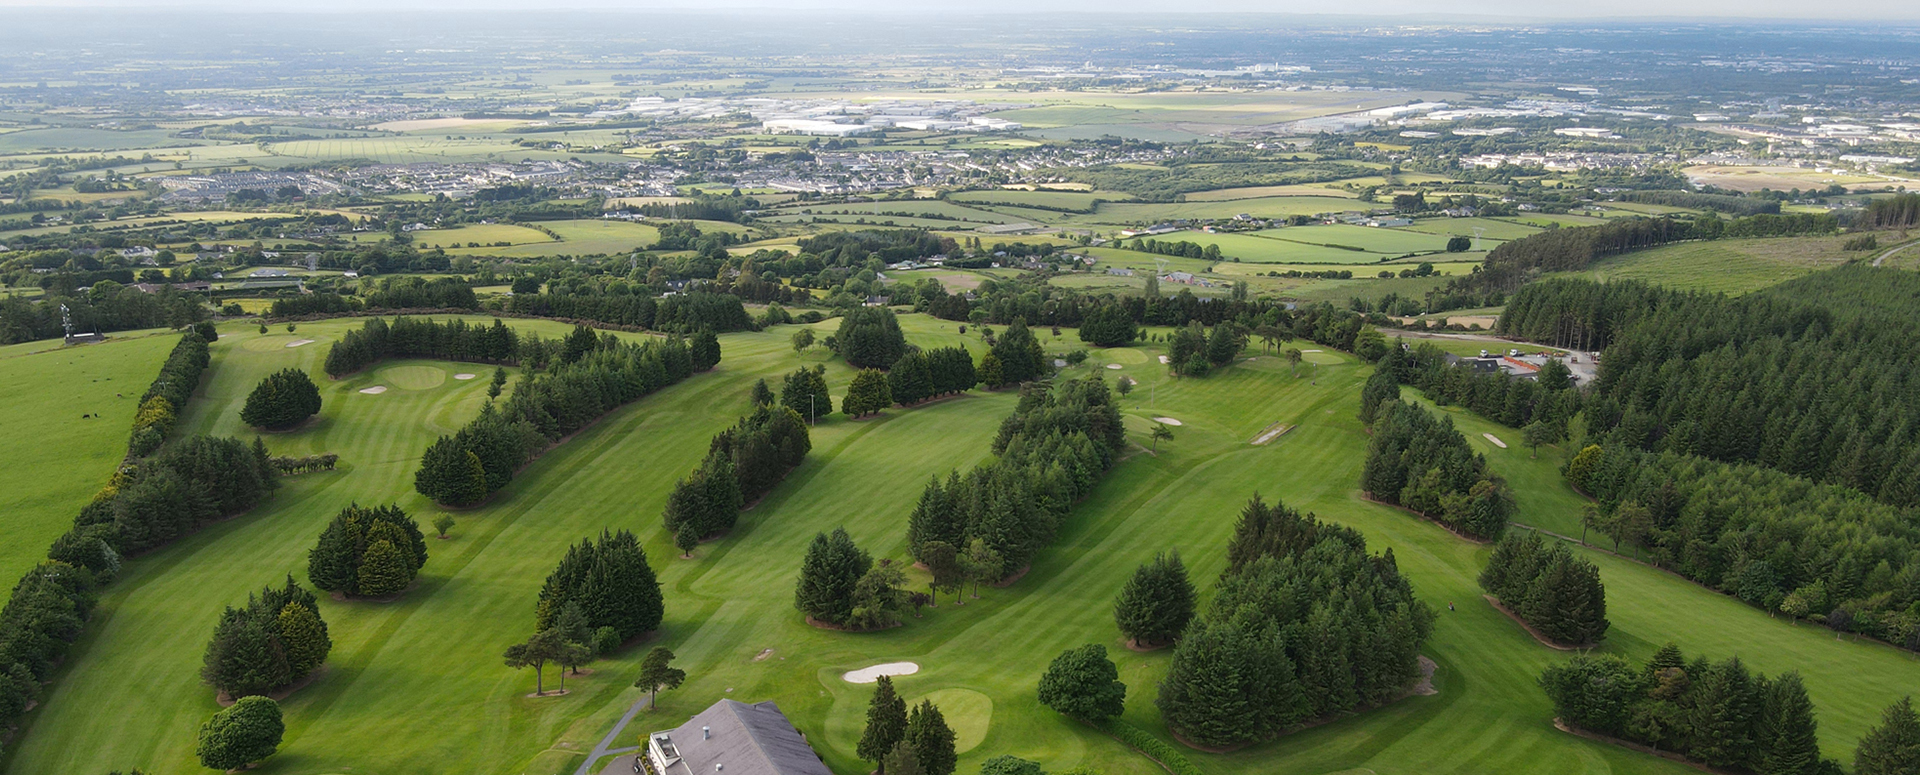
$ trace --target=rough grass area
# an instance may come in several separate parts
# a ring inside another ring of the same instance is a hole
[[[1668,245],[1607,258],[1595,263],[1583,274],[1598,280],[1633,279],[1667,287],[1739,294],[1750,292],[1877,253],[1851,253],[1841,250],[1847,236],[1719,240]]]
[[[1060,717],[1033,699],[1036,680],[1059,651],[1089,642],[1106,643],[1129,690],[1125,721],[1171,743],[1152,701],[1171,654],[1127,651],[1112,623],[1112,599],[1135,567],[1159,551],[1178,548],[1208,595],[1239,509],[1254,491],[1365,531],[1374,551],[1390,549],[1439,619],[1428,646],[1438,691],[1225,755],[1187,754],[1206,773],[1442,772],[1565,773],[1690,773],[1683,765],[1557,732],[1534,677],[1565,654],[1544,648],[1490,606],[1462,605],[1480,595],[1474,581],[1489,550],[1401,512],[1362,501],[1355,490],[1368,437],[1354,416],[1369,367],[1325,348],[1297,371],[1253,345],[1235,366],[1204,379],[1170,379],[1157,361],[1162,345],[1100,351],[1065,374],[1140,381],[1122,404],[1129,436],[1143,447],[1156,415],[1183,420],[1155,455],[1130,454],[1071,515],[1020,583],[954,604],[951,595],[901,628],[859,635],[809,628],[791,608],[792,582],[809,537],[840,526],[877,557],[904,558],[904,521],[926,478],[980,463],[1014,393],[979,393],[854,423],[836,415],[815,428],[813,454],[723,540],[701,545],[692,561],[678,561],[658,518],[668,489],[703,457],[710,437],[736,420],[753,381],[824,362],[835,394],[845,390],[851,371],[818,348],[796,356],[788,345],[793,326],[725,336],[720,367],[621,409],[535,462],[486,506],[460,512],[450,541],[434,541],[418,587],[393,604],[320,601],[336,645],[326,677],[287,700],[288,736],[263,773],[412,772],[551,773],[573,765],[641,693],[629,686],[646,646],[670,646],[690,678],[627,732],[670,727],[718,699],[777,700],[836,772],[866,772],[854,753],[871,688],[842,682],[844,671],[887,661],[916,661],[923,670],[895,681],[904,698],[936,697],[960,734],[962,773],[1001,753],[1037,759],[1052,771],[1084,764],[1110,775],[1153,775],[1163,770],[1101,732]],[[484,379],[371,395],[354,392],[383,378],[377,371],[321,386],[326,403],[318,423],[266,439],[275,454],[341,453],[341,470],[295,477],[262,508],[135,561],[104,597],[100,616],[5,761],[13,772],[100,772],[137,765],[158,775],[202,772],[192,757],[194,731],[215,706],[197,677],[201,649],[219,608],[290,572],[303,579],[306,552],[326,521],[345,503],[398,503],[426,523],[438,512],[410,490],[414,464],[428,440],[465,422],[484,402]],[[1603,649],[1642,658],[1667,638],[1698,654],[1739,655],[1760,670],[1802,669],[1818,709],[1828,755],[1841,756],[1901,688],[1920,684],[1920,662],[1888,648],[1835,641],[1827,632],[1791,625],[1647,567],[1600,555],[1614,627]],[[568,545],[605,527],[637,530],[661,574],[669,613],[660,634],[567,681],[568,696],[528,699],[533,676],[501,667],[499,653],[530,627],[537,588]],[[290,365],[317,372],[325,347],[358,321],[301,324],[310,347],[247,349],[243,330],[217,343],[210,380],[183,422],[185,430],[242,433],[235,410],[259,376]],[[1583,501],[1558,479],[1555,450],[1532,460],[1521,447],[1483,450],[1517,491],[1522,520],[1558,530],[1575,521]],[[956,324],[908,314],[902,323],[915,345],[983,347],[975,330],[961,337]],[[1071,332],[1035,331],[1053,354],[1083,346]],[[1456,414],[1469,439],[1514,432]],[[1296,427],[1271,445],[1246,441],[1276,421]],[[514,320],[514,326],[556,336],[564,326]],[[468,368],[451,363],[401,362],[389,367]]]

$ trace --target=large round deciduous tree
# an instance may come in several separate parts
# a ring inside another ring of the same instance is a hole
[[[266,758],[275,753],[285,731],[280,708],[274,700],[259,695],[240,698],[233,706],[215,713],[200,729],[196,754],[203,765],[214,770],[233,770]]]
[[[1126,686],[1118,680],[1117,668],[1107,656],[1104,645],[1088,644],[1082,647],[1065,651],[1055,658],[1041,678],[1038,689],[1039,700],[1049,707],[1067,716],[1095,722],[1120,715],[1123,711]]]

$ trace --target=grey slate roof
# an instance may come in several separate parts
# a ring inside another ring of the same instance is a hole
[[[772,701],[749,704],[727,699],[715,704],[669,734],[679,754],[679,761],[660,775],[833,775],[812,748]],[[712,736],[703,738],[702,727],[709,729]]]

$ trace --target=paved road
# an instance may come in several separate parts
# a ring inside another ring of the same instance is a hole
[[[594,748],[576,771],[574,775],[592,775],[592,766],[604,756],[636,750],[638,746],[616,749],[612,747],[626,727],[638,713],[648,707],[649,697],[642,697],[628,709],[608,733]]]
[[[1893,248],[1884,252],[1874,259],[1872,266],[1876,267],[1880,267],[1886,259],[1902,251],[1920,244],[1920,242],[1915,242]]]

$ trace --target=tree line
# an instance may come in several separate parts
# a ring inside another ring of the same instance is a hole
[[[658,628],[665,611],[659,583],[636,538],[630,531],[603,531],[598,540],[588,539],[572,546],[543,584],[535,610],[534,633],[522,642],[512,644],[502,653],[505,665],[516,670],[532,666],[536,672],[536,695],[544,693],[544,667],[551,662],[562,666],[561,685],[563,692],[566,673],[612,652],[630,640]],[[666,666],[672,652],[657,647],[646,657],[639,686],[653,690],[678,686],[685,673]]]
[[[79,292],[76,282],[52,287],[41,300],[30,300],[16,295],[0,299],[0,345],[63,337],[65,332],[61,307],[66,306],[76,332],[110,332],[162,327],[182,327],[206,319],[207,311],[200,295],[164,286],[152,294],[132,286],[131,272],[121,270],[124,282],[104,279],[94,281],[86,293]]]
[[[198,333],[190,331],[184,334],[172,349],[145,393],[137,410],[133,429],[129,441],[129,456],[144,457],[158,449],[170,433],[179,412],[198,385],[202,375],[210,363],[209,340]]]
[[[1397,387],[1394,396],[1369,409],[1363,405],[1363,416],[1371,410],[1371,437],[1360,483],[1372,498],[1411,510],[1444,523],[1457,532],[1479,539],[1494,540],[1500,538],[1514,509],[1512,497],[1502,480],[1490,471],[1484,457],[1474,452],[1448,416],[1437,419],[1424,408],[1398,400]]]
[[[516,470],[554,442],[583,427],[613,409],[714,366],[719,361],[719,345],[711,333],[696,336],[692,343],[677,337],[634,343],[624,342],[609,334],[597,337],[592,330],[580,325],[570,334],[558,360],[546,370],[524,376],[504,404],[489,403],[474,420],[454,434],[441,437],[426,449],[415,477],[415,489],[438,503],[457,506],[475,503],[506,485]]]
[[[1532,379],[1522,379],[1499,371],[1483,373],[1449,363],[1445,352],[1427,341],[1407,350],[1395,345],[1379,360],[1375,374],[1364,389],[1363,406],[1376,411],[1379,399],[1387,395],[1384,380],[1414,386],[1440,406],[1458,405],[1492,421],[1518,429],[1539,422],[1563,435],[1581,406],[1581,394],[1573,386],[1570,369],[1558,359],[1550,359]]]
[[[1545,272],[1580,271],[1601,258],[1679,241],[1753,237],[1771,237],[1831,234],[1840,228],[1836,216],[1824,214],[1758,214],[1726,221],[1712,214],[1687,220],[1666,217],[1617,219],[1591,226],[1550,229],[1497,245],[1487,256],[1479,270],[1450,284],[1450,290],[1513,293]]]
[[[1357,530],[1319,520],[1277,503],[1269,507],[1256,495],[1243,510],[1229,548],[1229,566],[1216,585],[1216,595],[1207,612],[1189,625],[1176,646],[1169,669],[1159,688],[1158,706],[1168,726],[1182,738],[1206,746],[1232,746],[1268,739],[1310,721],[1383,704],[1401,695],[1420,674],[1417,655],[1431,629],[1434,614],[1414,596],[1409,580],[1399,572],[1391,551],[1369,556],[1364,538]]]
[[[1562,541],[1544,539],[1537,531],[1508,532],[1497,544],[1478,580],[1479,586],[1532,629],[1554,643],[1569,646],[1593,646],[1603,639],[1608,628],[1604,589],[1596,565],[1575,555]]]
[[[907,523],[908,550],[917,561],[927,562],[929,545],[938,544],[956,550],[980,541],[999,563],[982,571],[989,581],[997,581],[1024,569],[1039,550],[1048,543],[1073,503],[1090,491],[1125,446],[1124,430],[1115,400],[1102,379],[1091,378],[1051,385],[1036,383],[1023,387],[1020,403],[1001,426],[991,448],[997,458],[966,473],[952,472],[943,484],[937,476],[928,482]]]
[[[903,406],[910,406],[932,398],[959,393],[972,389],[980,381],[970,353],[963,346],[953,346],[928,350],[912,348],[891,366],[886,375],[889,396],[894,403]]]
[[[801,462],[812,447],[805,420],[790,408],[773,405],[770,391],[764,396],[756,396],[754,411],[712,439],[706,459],[686,478],[678,481],[669,496],[663,515],[664,526],[684,554],[688,554],[702,540],[731,530],[741,509],[759,500]]]
[[[502,364],[519,363],[526,349],[545,349],[545,343],[537,337],[523,338],[496,317],[491,326],[474,325],[457,318],[444,321],[398,316],[389,323],[385,318],[373,317],[359,329],[349,331],[331,345],[324,367],[329,376],[336,378],[359,371],[381,360],[392,357],[413,357]]]
[[[1876,199],[1869,202],[1864,210],[1854,220],[1854,227],[1865,229],[1907,229],[1920,225],[1920,193],[1909,193],[1886,198]]]
[[[1840,772],[1838,763],[1820,758],[1815,711],[1797,672],[1786,672],[1775,678],[1749,671],[1737,656],[1717,663],[1701,656],[1688,661],[1677,646],[1667,643],[1642,665],[1633,665],[1620,656],[1583,654],[1548,667],[1538,679],[1561,721],[1571,727],[1672,752],[1710,767],[1784,775],[1826,775]]]
[[[1920,545],[1920,527],[1909,510],[1892,507],[1839,485],[1820,485],[1760,466],[1725,463],[1675,452],[1651,453],[1623,445],[1588,446],[1572,457],[1564,471],[1569,482],[1599,501],[1585,522],[1621,543],[1644,550],[1652,563],[1765,610],[1824,624],[1837,631],[1865,634],[1911,650],[1920,650]]]

